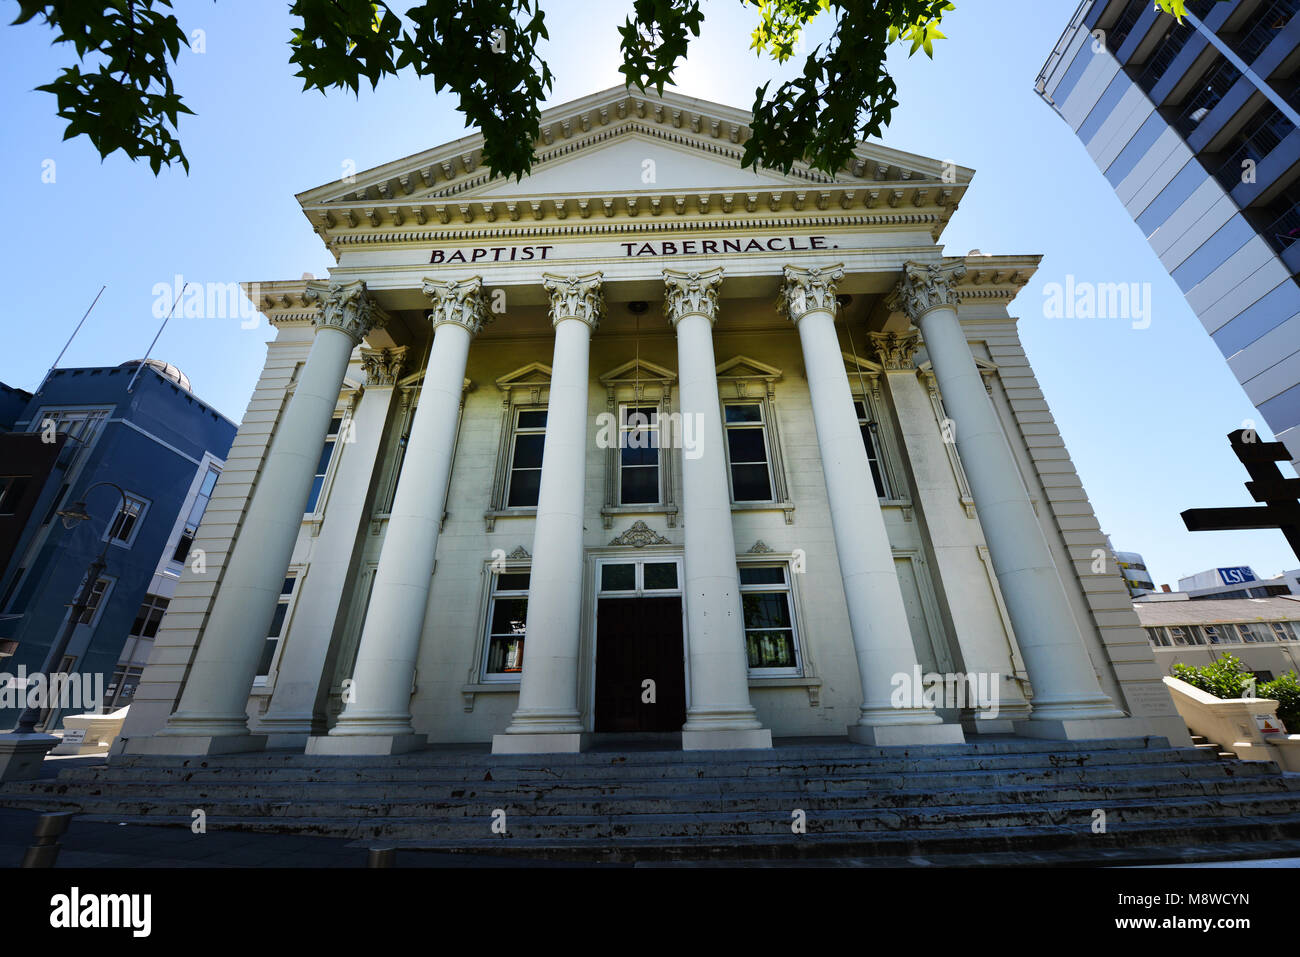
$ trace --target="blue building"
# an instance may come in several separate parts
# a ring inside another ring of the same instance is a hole
[[[14,683],[20,668],[38,674],[50,649],[66,627],[71,605],[83,584],[89,564],[106,547],[106,567],[94,586],[92,600],[79,622],[58,672],[102,676],[108,711],[128,704],[183,566],[190,557],[190,544],[236,431],[236,425],[192,394],[188,379],[177,369],[157,359],[111,367],[54,369],[34,395],[8,388],[1,397],[11,424],[0,436],[0,668],[2,681]],[[90,519],[67,529],[57,513],[83,501]],[[54,711],[43,718],[46,729],[56,728],[62,715]],[[17,719],[16,708],[0,709],[0,721]],[[20,412],[11,408],[25,396]]]
[[[1189,0],[1182,24],[1147,0],[1083,0],[1037,79],[1037,93],[1070,125],[1185,296],[1255,407],[1300,467],[1300,249],[1300,0]]]

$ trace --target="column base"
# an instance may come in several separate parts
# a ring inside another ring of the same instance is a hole
[[[428,743],[427,735],[412,734],[372,734],[314,735],[307,739],[305,754],[330,755],[396,755],[424,749]]]
[[[1016,719],[1007,718],[985,719],[975,718],[962,722],[962,727],[969,733],[978,735],[983,734],[1010,734],[1015,733]]]
[[[1144,720],[1127,717],[1093,719],[1033,719],[1015,722],[1015,733],[1024,737],[1061,740],[1083,740],[1146,736],[1152,732],[1149,726]]]
[[[160,732],[154,735],[123,739],[120,749],[114,749],[109,753],[118,754],[162,755],[210,755],[242,753],[265,750],[266,736],[249,734],[235,735],[207,735],[165,734]]]
[[[847,729],[849,739],[852,743],[881,747],[946,744],[961,744],[965,742],[965,736],[959,724],[932,724],[850,725]]]
[[[47,753],[60,743],[60,739],[52,735],[37,733],[24,734],[9,732],[0,735],[0,782],[33,780],[40,777],[43,762]]]
[[[492,754],[501,754],[579,753],[590,746],[592,735],[585,732],[538,732],[510,733],[494,734],[492,741]]]
[[[682,729],[682,749],[687,751],[694,750],[770,749],[773,747],[770,729],[759,728],[755,729],[693,730]]]

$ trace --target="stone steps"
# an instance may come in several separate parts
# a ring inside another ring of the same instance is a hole
[[[1281,774],[1271,762],[1223,762],[1204,750],[1172,747],[1161,737],[1061,743],[1010,739],[918,748],[869,748],[837,743],[786,744],[768,752],[597,751],[571,755],[494,756],[477,749],[434,749],[390,758],[318,756],[284,752],[200,758],[119,757],[109,766],[69,769],[56,778],[0,787],[0,804],[43,809],[76,808],[92,820],[191,826],[193,809],[203,809],[208,828],[331,835],[437,850],[551,856],[576,860],[669,860],[825,856],[887,856],[893,854],[1123,848],[1300,839],[1300,776]],[[493,812],[504,809],[507,834],[492,834]],[[1096,809],[1106,811],[1106,834],[1091,833]],[[794,810],[803,811],[806,833],[793,832]]]

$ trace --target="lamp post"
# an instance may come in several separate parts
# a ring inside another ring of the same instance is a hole
[[[88,567],[86,577],[72,606],[68,620],[59,638],[51,647],[42,666],[41,672],[49,677],[48,687],[53,688],[52,681],[55,669],[59,666],[79,622],[91,602],[95,585],[106,566],[106,554],[112,536],[108,535],[100,552]],[[111,487],[117,491],[121,499],[121,508],[118,514],[124,514],[127,507],[126,493],[116,484],[109,482],[98,482],[86,489],[81,500],[58,512],[65,528],[70,530],[91,517],[86,510],[86,502],[91,492],[100,487]],[[36,726],[40,720],[42,708],[29,706],[23,710],[14,729],[14,734],[31,735],[36,733]]]

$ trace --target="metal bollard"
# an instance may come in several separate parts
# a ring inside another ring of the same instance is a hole
[[[388,845],[369,847],[368,862],[368,868],[390,868],[395,866],[396,856],[396,847]]]
[[[79,812],[73,811],[59,811],[40,815],[34,833],[35,842],[26,850],[20,868],[53,868],[61,848],[58,840],[66,831],[72,819]]]

